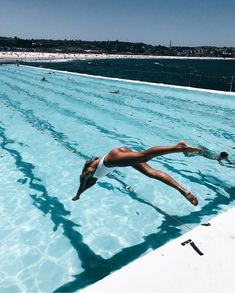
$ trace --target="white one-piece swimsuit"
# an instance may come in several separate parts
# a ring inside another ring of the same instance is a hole
[[[117,167],[106,167],[104,164],[104,160],[105,156],[103,156],[100,161],[93,176],[93,177],[97,178],[101,178],[105,176],[114,170]]]

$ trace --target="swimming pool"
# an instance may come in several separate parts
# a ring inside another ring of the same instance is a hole
[[[182,138],[192,145],[202,145],[214,152],[228,151],[231,161],[235,161],[235,134],[235,96],[215,93],[93,77],[12,65],[0,66],[0,207],[2,219],[0,226],[1,243],[0,258],[0,291],[48,291],[72,292],[83,288],[124,266],[133,260],[175,238],[187,231],[185,226],[165,215],[160,209],[174,216],[181,222],[193,227],[230,208],[235,205],[234,169],[221,166],[215,161],[200,156],[188,158],[181,154],[173,154],[152,160],[151,166],[167,172],[199,198],[199,205],[195,208],[173,189],[161,183],[145,177],[133,169],[127,168],[118,169],[111,176],[100,179],[98,184],[83,194],[78,202],[72,202],[71,198],[77,191],[80,171],[86,159],[95,155],[102,156],[112,148],[125,145],[135,150],[141,150],[156,145],[168,145],[177,143]],[[114,95],[109,92],[119,88],[120,94]],[[41,81],[42,77],[46,77],[46,81]]]

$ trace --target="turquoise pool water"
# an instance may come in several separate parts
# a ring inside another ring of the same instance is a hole
[[[181,154],[174,154],[151,160],[151,166],[168,173],[198,196],[199,204],[196,208],[191,205],[176,191],[160,182],[147,178],[130,167],[119,169],[110,176],[100,179],[98,184],[83,194],[79,202],[72,202],[71,198],[77,191],[80,171],[86,159],[95,155],[102,156],[112,148],[125,145],[135,150],[141,150],[156,145],[169,145],[177,143],[182,138],[192,145],[202,145],[215,152],[227,151],[230,155],[230,160],[235,162],[235,120],[235,96],[152,85],[78,75],[4,64],[0,69],[0,207],[1,214],[0,231],[1,238],[0,248],[0,291],[28,292],[45,291],[73,292],[87,286],[129,263],[133,260],[175,238],[187,231],[185,227],[164,214],[159,208],[174,216],[183,223],[193,227],[230,208],[235,205],[234,169],[219,165],[216,161],[210,160],[201,156],[187,157]],[[118,88],[121,92],[116,96],[109,92]],[[46,77],[47,81],[41,81],[42,77]],[[131,186],[131,192],[126,186]]]

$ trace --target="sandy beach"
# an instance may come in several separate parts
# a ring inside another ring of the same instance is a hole
[[[17,60],[22,61],[49,61],[54,62],[76,60],[83,60],[106,59],[187,59],[222,60],[234,60],[234,58],[222,58],[200,57],[195,57],[173,56],[166,56],[144,55],[138,55],[104,54],[76,54],[54,53],[28,52],[6,52],[2,51],[0,54],[0,63],[11,62],[16,62]]]

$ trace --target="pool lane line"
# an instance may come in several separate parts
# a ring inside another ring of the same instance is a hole
[[[58,114],[68,117],[71,117],[84,124],[84,125],[88,125],[93,127],[97,129],[101,134],[105,134],[109,136],[109,137],[113,139],[114,138],[120,137],[120,135],[113,131],[111,131],[101,126],[95,124],[95,122],[87,117],[75,115],[77,113],[67,108],[65,108],[61,107],[59,103],[48,100],[44,97],[40,96],[38,96],[35,94],[31,94],[24,89],[19,88],[15,84],[12,88],[10,84],[4,82],[4,85],[5,84],[13,90],[17,91],[18,90],[25,93],[27,96],[37,100],[38,101],[42,103],[47,107],[52,109],[56,109]],[[123,137],[123,139],[134,140],[139,139],[137,138],[128,136],[124,134],[121,134],[121,137]],[[120,142],[125,144],[127,142],[124,140],[120,140]],[[87,105],[91,105],[88,103],[86,103],[82,101],[82,103],[86,104]],[[97,107],[93,105],[91,106],[96,109]],[[136,146],[139,146],[140,142],[138,142]],[[8,95],[4,94],[2,94],[6,96]],[[19,102],[15,100],[14,98],[14,101]]]
[[[164,119],[172,120],[174,123],[178,122],[182,122],[182,119],[179,119],[173,118],[165,113],[157,113],[158,115]],[[85,94],[95,95],[93,96],[96,97],[96,98],[110,102],[114,102],[113,101],[109,100],[111,99],[105,98],[99,94],[98,95],[93,93],[94,92],[89,92],[85,91]],[[147,114],[156,115],[156,112],[153,111],[147,108],[145,108],[145,112],[146,110]],[[134,108],[137,112],[141,110],[142,112],[142,108],[133,106],[133,105],[130,107],[127,105],[124,106],[131,108]],[[194,124],[196,123],[190,122],[190,123],[186,120],[183,122],[188,125],[189,123],[189,127],[193,127],[195,126]],[[226,140],[225,134],[223,130],[224,129],[220,129],[220,136],[222,135]],[[49,90],[51,91],[58,95],[59,94],[60,95],[64,93],[65,92],[61,92],[55,93],[57,92],[51,89]],[[23,80],[23,82],[30,85],[31,86],[35,86],[35,85],[25,80]],[[218,137],[218,131],[214,131],[212,134]],[[209,128],[203,128],[201,125],[200,130],[206,131]],[[74,91],[79,91],[84,94],[83,91],[82,91],[75,89],[70,89]],[[116,104],[119,105],[123,105],[122,103],[118,103],[117,99],[116,101],[115,99]],[[77,100],[73,98],[73,101],[77,103],[78,102]],[[107,109],[101,108],[102,110],[102,111]],[[17,78],[21,81],[22,83],[22,79]],[[41,86],[40,88],[38,84],[37,87],[41,89]],[[8,77],[11,78],[12,78],[12,76]],[[82,101],[83,103],[85,102],[83,101]],[[71,99],[71,94],[70,97]]]
[[[144,98],[145,102],[150,102],[155,105],[157,103],[162,106],[166,106],[166,103],[162,103],[158,100],[153,100],[155,101],[147,99],[141,96],[135,96],[135,100],[137,97],[138,101],[142,102]],[[210,113],[209,114],[211,113],[211,109],[214,105],[206,105],[195,100],[193,102],[195,105],[200,106],[207,107]],[[173,103],[176,99],[169,96],[166,96],[165,99],[169,100],[167,104],[170,108],[172,105],[172,101]],[[17,71],[17,72],[21,73],[21,78],[25,76],[22,74],[26,74],[30,79],[32,77],[31,76],[29,72],[25,71],[19,71],[21,70]],[[181,102],[181,104],[187,102],[192,102],[189,98],[189,100],[182,99],[178,96],[176,100]],[[58,83],[59,80],[52,79],[48,80],[51,84],[57,85],[56,82]],[[140,92],[134,89],[129,89],[125,87],[123,90],[129,90],[137,94]],[[64,77],[61,75],[56,75],[59,79],[65,81]],[[74,88],[70,86],[69,90],[74,90],[79,92],[81,91],[76,88]],[[153,94],[155,93],[143,92],[153,98]],[[84,91],[84,94],[88,94],[91,95],[95,93],[93,92],[92,92]],[[88,81],[83,82],[82,80],[82,85],[88,85]],[[26,82],[24,83],[28,83],[29,82],[23,79],[17,78],[17,79]],[[126,97],[130,98],[132,96],[128,95],[123,96],[122,94],[122,97]],[[68,89],[68,87],[64,86],[63,87],[64,89]],[[4,71],[4,73],[9,73],[9,71]],[[39,72],[40,76],[39,77],[43,76]],[[69,81],[70,85],[74,85],[70,82]],[[99,85],[98,81],[95,83]],[[35,77],[34,80],[38,82],[38,80],[35,80]],[[37,71],[35,74],[37,75]],[[154,97],[156,97],[156,93],[155,95]],[[112,98],[111,103],[113,100]],[[49,84],[48,82],[47,85]],[[103,100],[103,95],[102,98]],[[217,106],[216,109],[218,108]]]
[[[211,111],[214,112],[211,109],[213,106],[212,104],[209,108],[209,105],[204,105],[203,103],[204,108],[205,106],[209,109],[210,108],[210,111],[207,111],[210,115]],[[162,105],[166,106],[164,102],[164,104],[159,102],[159,100],[155,100],[155,103],[154,101],[150,101],[153,102],[155,105],[157,101],[157,103],[162,106]],[[145,98],[136,96],[135,98],[136,98],[140,101],[141,101]],[[199,106],[203,104],[197,102],[198,101],[194,101],[194,104]],[[26,73],[27,76],[28,72],[26,71],[17,71],[21,73]],[[50,83],[54,84],[56,86],[55,82],[53,82],[54,80],[55,79],[51,80],[50,79]],[[92,95],[95,93],[86,91],[87,94]],[[76,91],[78,90],[70,87],[70,90],[76,90]],[[187,102],[187,101],[180,99],[182,103],[183,102]],[[57,75],[57,77],[61,78],[61,75]],[[109,101],[110,99],[105,98],[106,101]],[[170,107],[172,105],[168,103],[167,105]],[[149,102],[149,99],[144,99],[148,102]],[[67,89],[67,87],[63,86],[63,88]],[[102,100],[104,100],[104,97],[102,97]],[[179,97],[177,97],[177,100],[179,100]],[[176,99],[170,99],[173,101]],[[148,110],[150,109],[146,108],[144,109]],[[198,113],[201,113],[201,111],[198,111]],[[165,97],[168,99],[169,99],[169,97]],[[135,91],[133,88],[132,91]],[[24,82],[28,82],[26,81],[24,80]],[[86,84],[88,83],[84,83],[82,84]],[[206,111],[203,112],[204,114]],[[23,79],[18,79],[21,80]],[[4,72],[6,72],[5,70]],[[39,74],[41,74],[40,72]],[[136,92],[138,92],[137,90]],[[188,101],[190,101],[189,99]],[[217,106],[216,108],[218,108]],[[214,110],[216,110],[215,108]],[[37,72],[36,73],[37,75]],[[117,103],[117,100],[116,101]]]
[[[37,117],[32,110],[26,110],[20,107],[22,103],[10,98],[5,94],[1,95],[2,99],[2,103],[4,103],[7,107],[11,107],[15,111],[22,116],[22,118],[26,121],[33,127],[40,131],[40,132],[45,133],[50,136],[55,140],[59,142],[63,146],[70,151],[81,157],[86,160],[91,157],[80,152],[74,147],[72,146],[70,142],[64,139],[68,137],[62,132],[57,131],[53,125],[49,122],[47,120],[43,120]],[[111,132],[106,129],[99,126],[95,125],[90,121],[83,121],[77,117],[72,117],[78,119],[86,125],[89,125],[97,128],[101,134],[108,135],[112,139],[117,140],[116,137],[117,134],[115,132]],[[118,135],[117,137],[120,143],[125,144],[129,141],[133,141],[134,138],[126,136],[122,140]],[[135,144],[132,143],[131,147],[136,148],[137,146],[140,147],[138,142]]]
[[[156,112],[150,109],[146,108],[144,108],[147,115],[148,114],[153,116],[157,116],[156,115],[160,118],[169,120],[174,124],[180,122],[182,122],[182,119],[177,118],[170,116],[164,112],[164,113],[160,112]],[[113,99],[105,98],[99,94],[95,94],[94,92],[90,92],[76,89],[70,89],[74,91],[75,91],[79,94],[80,93],[84,95],[85,95],[89,94],[102,101],[105,100],[106,102],[113,103],[114,101]],[[137,113],[139,112],[143,112],[143,107],[137,107],[133,105],[130,106],[127,104],[124,105],[129,110],[135,109]],[[190,121],[184,119],[184,124],[190,127],[195,127],[196,124],[193,122],[188,122]],[[35,84],[29,82],[16,77],[16,79],[33,87],[34,86],[35,87]],[[64,92],[56,91],[53,89],[49,88],[50,91],[57,95],[61,95],[65,93]],[[72,97],[72,95],[65,95],[67,96],[75,102],[77,103],[81,101],[82,100],[78,100]],[[122,102],[117,99],[116,98],[115,103],[115,104],[119,106],[123,106]],[[103,108],[101,107],[99,108],[103,111],[108,111],[109,113],[113,113],[112,112],[107,110],[107,107]],[[207,131],[207,128],[200,126],[200,131]],[[38,85],[36,85],[37,88],[41,89],[43,88]],[[82,102],[87,104],[88,105],[90,104],[83,100],[82,101]],[[164,103],[160,103],[161,106],[164,106]],[[20,87],[19,88],[20,90],[24,90]],[[122,116],[126,117],[127,116],[122,114]],[[8,75],[8,78],[12,78],[11,76],[9,77]],[[214,135],[217,133],[216,131]],[[129,119],[131,119],[130,116]],[[198,128],[198,123],[197,126]]]
[[[222,129],[218,129],[219,131],[220,132],[212,130],[212,135],[213,135],[219,138],[222,136],[226,139],[230,139],[230,136],[232,136],[232,140],[233,138],[235,141],[235,134],[234,137],[233,136],[233,134],[229,133],[229,138],[227,137],[227,133],[225,133]],[[39,99],[36,94],[31,94],[23,88],[20,87],[16,85],[14,85],[14,87],[10,84],[6,82],[2,82],[11,88],[15,90],[19,90],[26,93],[29,96],[35,96],[39,101]],[[163,119],[167,119],[174,123],[182,122],[182,120],[180,119],[173,118],[170,116],[164,113],[157,113],[157,115],[163,118]],[[74,101],[72,102],[77,102],[75,103],[81,102],[89,106],[91,106],[91,105],[95,108],[97,108],[96,103],[95,105],[88,103],[85,100],[79,101],[71,96],[68,97]],[[184,124],[190,127],[195,127],[195,123],[193,122],[189,122],[185,119]],[[147,109],[147,114],[155,115],[156,113],[156,112]],[[199,130],[202,131],[208,131],[208,126],[207,128],[200,126]],[[58,95],[62,95],[63,93],[64,92],[59,92],[57,93],[53,90],[49,90]],[[100,107],[99,107],[101,111],[107,111],[107,109]],[[134,107],[136,111],[140,111],[139,107],[132,106]],[[23,81],[31,86],[35,86],[34,85],[26,81]],[[122,114],[122,116],[126,118],[127,116]],[[110,111],[108,111],[109,114],[113,113]],[[99,97],[99,99],[104,99],[101,97]],[[150,111],[154,112],[150,114]],[[171,137],[173,136],[171,135],[167,135]],[[120,103],[116,105],[121,105]],[[197,128],[199,127],[197,123]],[[160,128],[156,129],[159,130],[159,129]]]

